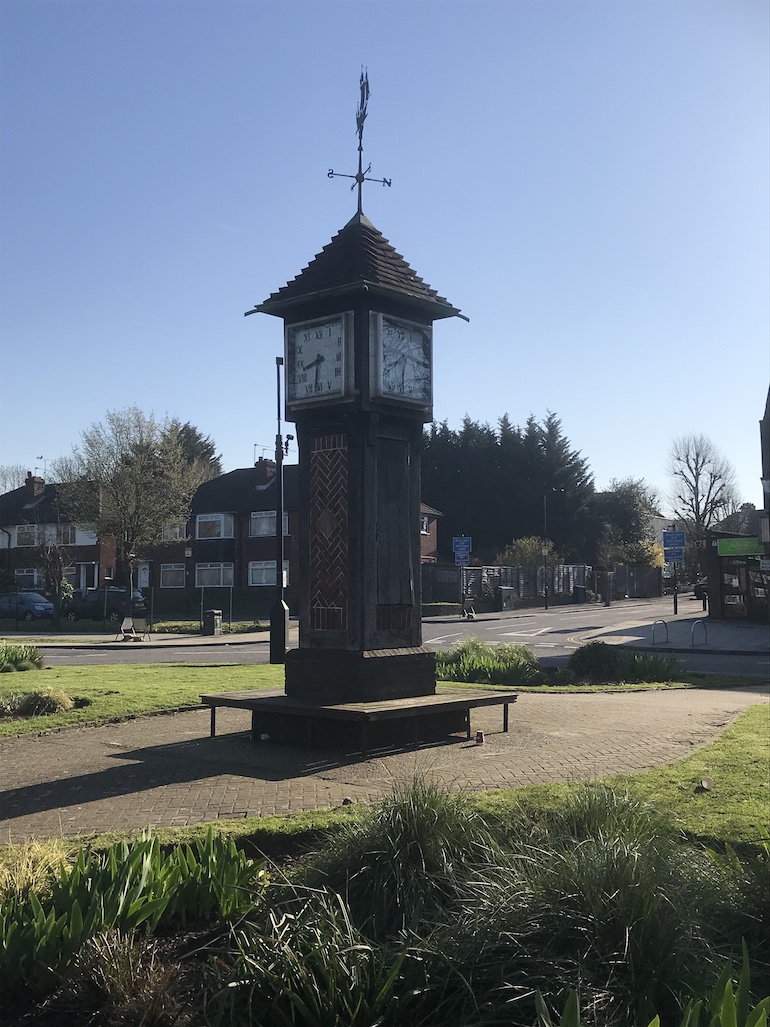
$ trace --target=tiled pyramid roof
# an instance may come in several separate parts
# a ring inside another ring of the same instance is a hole
[[[281,315],[289,309],[308,299],[355,291],[365,288],[372,292],[411,298],[420,305],[430,307],[433,319],[456,315],[460,312],[421,279],[404,259],[363,214],[356,214],[294,279],[272,294],[253,311]]]

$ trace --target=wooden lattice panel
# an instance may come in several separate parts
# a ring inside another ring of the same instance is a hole
[[[310,551],[310,602],[311,628],[315,630],[345,630],[347,626],[348,584],[348,451],[346,435],[335,434],[313,438],[311,450]]]

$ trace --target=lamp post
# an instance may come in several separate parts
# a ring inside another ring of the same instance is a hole
[[[549,610],[548,591],[548,546],[547,523],[547,501],[548,491],[544,491],[543,498],[544,533],[542,550],[544,573],[544,609]],[[562,488],[551,487],[550,492],[555,493],[564,493],[566,489]]]
[[[271,610],[270,623],[270,664],[284,664],[287,644],[289,611],[284,599],[284,587],[283,566],[284,554],[283,531],[283,443],[281,425],[281,368],[284,362],[283,357],[276,357],[277,404],[277,426],[275,460],[276,464],[276,600]]]

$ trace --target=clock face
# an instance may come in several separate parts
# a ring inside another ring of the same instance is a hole
[[[287,403],[294,404],[340,398],[346,394],[346,315],[340,314],[327,318],[286,326],[286,358],[287,374],[286,387]]]
[[[431,404],[432,390],[432,327],[400,320],[381,314],[379,338],[379,356],[376,389],[380,396],[414,402],[426,407]]]

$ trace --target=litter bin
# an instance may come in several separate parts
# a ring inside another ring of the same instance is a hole
[[[204,610],[203,635],[221,635],[222,631],[222,610]]]
[[[587,590],[585,585],[575,585],[574,590],[574,603],[585,603],[587,598],[586,593]]]

